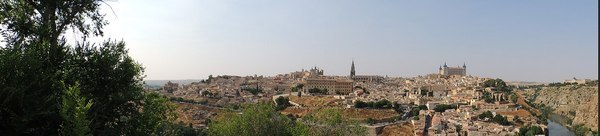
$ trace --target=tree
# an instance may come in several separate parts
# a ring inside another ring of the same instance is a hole
[[[493,118],[493,114],[489,111],[486,111],[481,114],[477,116],[479,117],[477,118],[482,119],[486,119],[484,118],[492,119]]]
[[[531,136],[540,134],[544,134],[542,129],[538,126],[521,126],[523,127],[519,128],[519,134],[518,132],[517,136]]]
[[[460,136],[461,134],[462,129],[462,125],[458,124],[455,125],[455,126],[457,134]]]
[[[502,125],[508,125],[510,124],[506,118],[502,116],[497,114],[493,119],[494,121],[495,122]]]
[[[289,99],[285,97],[280,96],[275,100],[276,102],[276,109],[277,111],[282,110],[291,105],[289,102]]]
[[[326,89],[313,88],[308,90],[309,93],[318,94],[327,94],[328,90]]]
[[[0,130],[6,135],[58,135],[61,124],[70,125],[69,119],[80,119],[60,116],[61,112],[82,112],[70,108],[76,106],[86,107],[72,101],[62,105],[63,96],[71,99],[68,89],[77,86],[80,92],[80,96],[95,102],[88,110],[86,116],[91,122],[89,126],[93,135],[124,135],[128,134],[149,135],[145,132],[155,132],[154,127],[148,127],[135,123],[157,124],[143,119],[164,116],[169,112],[147,110],[148,106],[153,107],[151,102],[160,100],[156,97],[147,97],[143,92],[142,84],[143,74],[143,68],[128,55],[124,42],[107,41],[97,45],[85,42],[88,37],[103,35],[102,29],[107,23],[98,9],[105,0],[2,0],[0,4],[0,31],[6,44],[0,48],[0,101]],[[63,34],[67,29],[71,29],[82,34],[77,45],[67,45]],[[164,123],[164,119],[158,123]]]
[[[77,82],[81,84],[80,87],[82,94],[92,99],[96,102],[90,110],[89,115],[93,119],[92,128],[94,135],[118,135],[129,132],[130,130],[119,129],[131,127],[130,120],[118,119],[125,117],[137,117],[137,114],[141,114],[140,109],[143,108],[145,98],[141,84],[143,78],[142,74],[143,68],[132,59],[125,48],[125,42],[112,42],[108,41],[101,44],[100,48],[87,43],[79,44],[70,52],[71,56],[68,60],[68,73],[65,74],[65,83],[70,84]]]
[[[206,81],[207,84],[210,84],[212,82],[213,76],[211,75],[209,75],[207,80]]]
[[[352,120],[347,120],[343,118],[340,111],[336,109],[330,108],[326,108],[316,113],[310,117],[306,118],[307,124],[315,124],[313,125],[309,125],[310,127],[309,135],[324,136],[336,135],[337,136],[355,136],[366,135],[366,128],[359,125],[358,121]]]
[[[91,131],[89,127],[91,123],[86,114],[91,107],[93,103],[91,100],[88,100],[80,95],[79,89],[77,85],[70,87],[65,91],[62,97],[62,101],[60,110],[60,114],[64,119],[63,124],[60,125],[61,129],[60,131],[61,135],[80,136],[86,136],[91,135]]]
[[[143,101],[144,105],[140,108],[141,114],[133,114],[131,121],[127,122],[128,125],[124,127],[127,132],[124,132],[124,135],[172,135],[176,134],[175,129],[173,128],[164,128],[164,126],[171,126],[170,123],[174,122],[178,115],[175,111],[176,107],[175,105],[171,104],[167,98],[156,93],[149,93],[144,95]]]
[[[490,79],[485,81],[484,82],[484,87],[492,87],[496,88],[496,90],[500,91],[507,92],[511,91],[506,84],[502,79]]]
[[[369,118],[365,121],[370,125],[372,125],[376,123],[376,122],[373,118]]]
[[[436,106],[435,105],[434,111],[439,112],[445,112],[445,110],[450,109],[455,109],[459,106],[457,105],[450,105],[444,104],[440,104]]]
[[[249,105],[239,114],[230,114],[225,117],[217,119],[209,124],[208,134],[218,136],[227,136],[240,135],[244,136],[255,135],[289,135],[288,127],[290,127],[291,122],[289,118],[275,111],[275,108],[271,105],[267,103],[260,103],[258,104],[253,104]]]
[[[511,94],[510,97],[511,102],[516,103],[518,98],[517,95],[513,94]]]
[[[589,131],[590,133],[590,129],[586,127],[581,124],[576,124],[578,125],[573,126],[574,132],[576,136],[584,136],[588,134]]]
[[[368,107],[367,103],[364,102],[359,100],[356,100],[354,103],[354,107],[357,108],[363,108]]]
[[[392,103],[386,99],[384,99],[379,101],[378,101],[374,103],[373,108],[378,108],[383,109],[392,108]]]
[[[404,110],[399,103],[395,102],[392,104],[392,106],[397,113],[402,114],[403,114]]]
[[[77,0],[73,1],[61,0],[1,0],[0,5],[0,32],[5,43],[4,47],[0,47],[0,100],[4,100],[0,104],[0,131],[7,135],[56,135],[59,131],[59,125],[63,123],[63,119],[60,115],[61,98],[68,88],[75,86],[73,82],[63,82],[65,79],[64,75],[69,71],[67,67],[69,54],[63,34],[69,28],[82,34],[83,39],[91,35],[102,35],[102,28],[106,23],[98,9],[103,0]],[[82,96],[87,97],[86,92],[81,88]]]

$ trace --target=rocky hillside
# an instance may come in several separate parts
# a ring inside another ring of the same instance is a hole
[[[544,87],[540,90],[533,92],[532,97],[536,98],[533,102],[538,105],[544,104],[545,106],[550,107],[555,110],[553,112],[557,114],[562,115],[572,120],[572,125],[581,124],[596,131],[598,130],[598,86],[563,86],[561,87]]]

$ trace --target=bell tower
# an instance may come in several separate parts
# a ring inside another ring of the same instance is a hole
[[[350,74],[350,78],[354,77],[355,75],[355,68],[354,61],[352,61],[351,69]]]

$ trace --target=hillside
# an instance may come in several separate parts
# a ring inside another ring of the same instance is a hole
[[[566,117],[572,120],[571,125],[583,124],[583,125],[596,131],[598,130],[598,86],[562,86],[560,87],[544,87],[537,91],[529,90],[530,98],[535,98],[533,102],[538,105],[544,105],[553,109],[554,109],[553,113],[561,115]]]

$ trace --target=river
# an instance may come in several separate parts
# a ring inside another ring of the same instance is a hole
[[[548,122],[548,126],[549,136],[573,136],[575,135],[574,132],[573,132],[566,127],[561,124],[567,123],[566,122],[567,118],[556,114],[550,114],[549,117]]]

